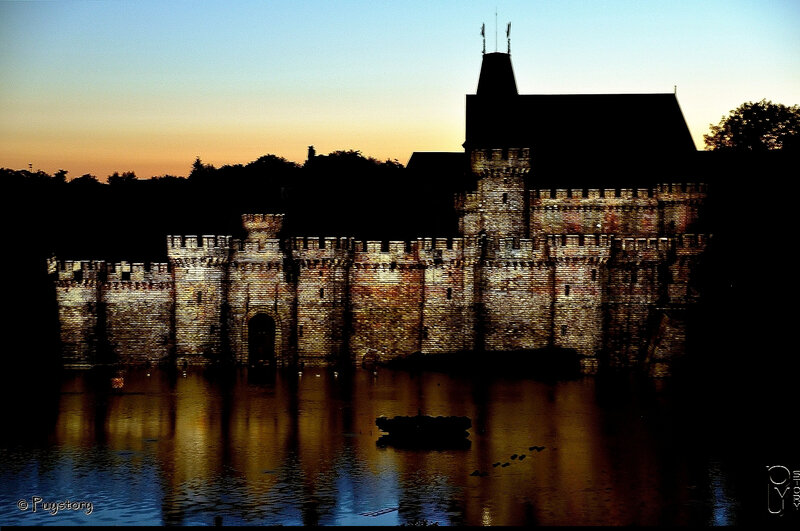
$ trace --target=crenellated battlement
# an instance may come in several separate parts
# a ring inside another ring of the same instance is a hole
[[[522,176],[530,170],[531,164],[530,148],[510,148],[478,149],[470,151],[470,169],[474,174],[486,176]]]
[[[333,261],[337,263],[351,259],[353,253],[354,239],[350,237],[297,237],[286,241],[286,246],[291,249],[291,254],[293,259],[306,263],[328,262]]]
[[[172,272],[169,263],[148,263],[142,262],[132,263],[124,261],[116,263],[110,263],[100,260],[65,260],[61,261],[51,257],[48,261],[48,272],[57,276],[58,281],[82,283],[91,282],[100,285],[108,283],[121,283],[160,284],[172,282]]]
[[[683,183],[663,183],[658,185],[656,189],[659,195],[678,196],[684,196],[688,198],[699,196],[705,197],[707,193],[707,184],[703,183],[696,183],[687,182]]]
[[[470,153],[470,161],[476,163],[494,163],[506,165],[513,165],[516,163],[524,163],[529,165],[531,160],[530,148],[520,148],[510,147],[508,148],[497,148],[473,149]]]
[[[384,263],[401,262],[406,264],[418,261],[419,253],[419,241],[353,241],[353,258],[355,262],[364,263],[364,262],[379,263]]]
[[[167,238],[167,250],[170,260],[188,259],[207,258],[216,260],[227,259],[232,249],[232,237],[227,235],[204,235],[199,237],[195,235],[179,236],[170,234]]]
[[[171,268],[168,263],[143,263],[141,262],[131,263],[124,261],[119,263],[109,264],[107,272],[107,282],[137,282],[142,283],[157,282],[162,283],[172,281]]]
[[[607,248],[611,246],[613,236],[606,234],[549,234],[544,237],[548,247],[552,249],[567,248],[585,248],[596,247]]]
[[[271,214],[262,213],[258,214],[242,214],[242,224],[248,235],[246,239],[255,240],[264,243],[266,240],[279,238],[281,232],[283,227],[284,214]]]
[[[670,184],[660,184],[655,187],[643,188],[586,188],[564,189],[533,189],[529,191],[531,205],[563,204],[568,205],[574,202],[598,202],[608,204],[619,203],[631,205],[653,204],[661,200],[667,200],[674,201],[679,200],[702,199],[706,196],[707,185],[703,183],[672,183]]]
[[[238,254],[255,255],[267,255],[280,254],[283,248],[281,240],[272,239],[261,242],[254,240],[231,239],[231,250]]]

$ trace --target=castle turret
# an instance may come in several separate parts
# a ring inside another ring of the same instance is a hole
[[[523,238],[527,236],[525,177],[531,166],[531,155],[529,146],[519,142],[514,119],[514,108],[519,97],[509,54],[499,53],[484,54],[476,95],[468,96],[468,106],[477,109],[476,113],[468,113],[467,138],[464,144],[470,164],[470,172],[478,181],[478,193],[465,195],[457,204],[461,214],[460,228],[464,236],[475,236],[481,234],[491,237]],[[477,117],[479,123],[472,123],[472,117]],[[477,134],[473,134],[476,129],[481,131]]]
[[[264,246],[268,240],[273,240],[278,238],[283,226],[284,214],[244,214],[242,217],[243,226],[247,233],[247,240],[258,242],[260,246]]]

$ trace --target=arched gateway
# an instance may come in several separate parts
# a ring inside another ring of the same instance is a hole
[[[271,365],[275,363],[275,341],[276,331],[275,322],[269,315],[263,314],[258,314],[251,318],[248,324],[248,362],[252,365]]]

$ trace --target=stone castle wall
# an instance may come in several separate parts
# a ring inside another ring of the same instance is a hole
[[[68,364],[92,364],[119,360],[128,363],[160,361],[168,357],[174,348],[174,283],[169,264],[161,263],[148,264],[123,262],[110,265],[103,261],[58,261],[52,258],[48,264],[49,271],[55,279],[63,359]]]
[[[106,264],[102,262],[50,262],[55,275],[65,362],[95,363],[106,349],[112,359],[128,363],[177,359],[202,364],[225,358],[241,362],[326,364],[337,362],[384,361],[417,352],[425,354],[471,350],[502,351],[559,347],[576,351],[593,367],[599,354],[611,365],[628,366],[669,359],[683,345],[680,311],[697,298],[691,285],[691,271],[707,244],[703,235],[620,237],[607,234],[540,234],[534,238],[472,237],[448,239],[422,239],[406,242],[355,241],[350,238],[281,238],[259,234],[259,238],[241,241],[219,236],[168,237],[169,264]],[[274,323],[270,359],[253,360],[250,326],[256,316],[265,316]]]

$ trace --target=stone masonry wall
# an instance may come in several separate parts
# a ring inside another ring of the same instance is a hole
[[[56,286],[63,357],[64,363],[72,365],[109,362],[140,363],[162,361],[169,357],[173,345],[172,324],[174,291],[171,275],[167,264],[107,264],[103,261],[61,262],[50,260],[50,272],[57,277]]]
[[[706,196],[705,184],[663,184],[653,188],[629,189],[538,189],[529,191],[530,216],[530,234],[559,234],[563,233],[586,234],[606,234],[652,236],[692,232],[700,220],[700,208]]]
[[[374,358],[381,361],[421,351],[422,329],[423,286],[424,272],[419,260],[416,246],[399,241],[388,242],[385,246],[379,240],[355,243],[354,256],[349,278],[352,331],[350,338],[350,350],[354,361],[370,360]]]
[[[297,348],[298,360],[303,363],[315,365],[348,361],[347,342],[347,312],[349,296],[349,269],[352,241],[348,238],[294,238],[292,251],[293,259],[298,267],[297,292]]]
[[[222,357],[227,307],[227,267],[230,251],[230,236],[188,236],[184,237],[168,236],[168,254],[173,270],[175,286],[175,321],[176,355],[180,358],[190,358],[192,363],[200,363],[209,362]]]
[[[474,349],[474,268],[466,263],[470,252],[465,253],[465,246],[474,245],[474,241],[468,242],[461,238],[451,240],[426,238],[417,242],[421,262],[424,267],[423,320],[422,326],[421,353],[439,353]]]
[[[174,344],[172,331],[174,310],[174,286],[167,263],[152,264],[147,268],[141,263],[128,264],[123,262],[110,267],[101,295],[102,303],[106,313],[105,326],[106,339],[116,361],[124,363],[155,363],[165,361],[170,357]]]
[[[552,269],[547,263],[547,250],[532,240],[518,240],[511,238],[502,238],[495,240],[487,241],[486,258],[481,269],[481,316],[483,332],[483,350],[510,350],[544,348],[550,344],[552,321],[552,298],[553,280]]]
[[[599,354],[611,365],[624,366],[651,363],[662,366],[684,346],[683,312],[698,296],[692,273],[707,244],[704,235],[648,235],[651,226],[691,227],[697,214],[693,198],[682,201],[692,188],[675,186],[658,192],[671,197],[669,206],[642,207],[646,231],[637,235],[537,233],[534,238],[493,237],[482,234],[448,240],[424,238],[408,242],[358,242],[348,238],[279,238],[281,216],[248,215],[245,226],[253,229],[245,242],[225,236],[168,236],[169,264],[144,264],[50,261],[49,270],[55,275],[64,358],[69,363],[96,363],[104,349],[114,352],[112,360],[131,363],[179,358],[196,364],[230,356],[241,364],[264,361],[251,359],[251,326],[256,318],[274,324],[268,355],[278,363],[325,364],[339,362],[382,361],[411,354],[471,350],[506,351],[554,346],[571,349],[584,356],[587,370],[596,366]],[[580,230],[596,213],[609,214],[606,203],[602,209],[549,209],[549,221],[559,226],[576,211],[585,217],[568,222]],[[651,205],[663,198],[644,194],[642,201]]]

